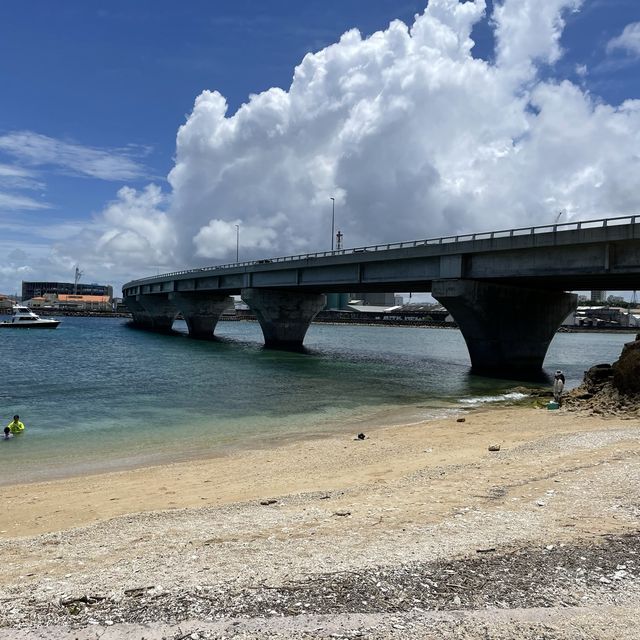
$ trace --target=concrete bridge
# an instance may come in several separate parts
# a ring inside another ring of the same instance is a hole
[[[222,311],[232,306],[232,294],[240,294],[259,320],[267,347],[300,349],[310,322],[325,305],[325,293],[393,291],[429,292],[453,315],[467,343],[474,373],[539,373],[549,345],[562,320],[577,306],[577,297],[566,290],[634,290],[640,287],[640,215],[522,228],[298,255],[180,271],[129,282],[123,286],[124,302],[132,312],[134,325],[153,331],[169,331],[178,312],[182,313],[192,338],[211,337]]]

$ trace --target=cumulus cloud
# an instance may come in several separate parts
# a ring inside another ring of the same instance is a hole
[[[623,50],[636,56],[640,56],[640,22],[635,22],[627,25],[620,35],[610,40],[607,45],[607,51],[611,52],[617,50]]]
[[[178,132],[175,164],[168,177],[171,189],[165,198],[156,186],[140,191],[122,190],[95,223],[102,229],[84,235],[105,265],[127,264],[131,278],[147,274],[142,263],[182,267],[235,260],[236,225],[240,225],[240,259],[256,258],[328,249],[331,245],[331,197],[335,197],[336,229],[343,231],[345,247],[551,222],[562,209],[570,220],[636,213],[640,207],[640,101],[630,100],[620,105],[606,105],[566,79],[554,77],[553,65],[562,55],[560,42],[566,14],[580,9],[581,0],[507,0],[496,4],[491,20],[496,38],[495,63],[473,57],[472,27],[486,17],[485,1],[432,0],[410,27],[399,21],[365,39],[356,29],[346,32],[337,43],[305,56],[294,72],[289,89],[273,88],[253,96],[232,115],[224,97],[215,90],[203,91],[195,100],[194,109]]]
[[[500,66],[511,69],[516,69],[525,75],[535,70],[534,63],[539,62],[553,64],[561,57],[562,53],[559,43],[564,26],[563,13],[568,10],[577,11],[584,0],[526,0],[508,1],[496,4],[494,15],[495,29],[497,41],[497,59]]]
[[[0,136],[0,150],[31,166],[41,166],[46,165],[55,166],[65,171],[76,175],[87,176],[104,180],[131,180],[145,176],[144,168],[135,157],[137,151],[131,148],[111,150],[99,149],[63,141],[30,131],[19,131]]]
[[[167,198],[157,185],[152,184],[139,191],[125,186],[118,191],[117,198],[108,204],[97,223],[57,246],[53,259],[61,265],[70,265],[80,260],[86,272],[106,274],[112,281],[123,281],[132,270],[154,270],[170,265],[175,241],[174,225],[163,209]]]

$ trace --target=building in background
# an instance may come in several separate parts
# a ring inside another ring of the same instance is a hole
[[[44,296],[45,294],[70,295],[106,296],[111,300],[113,297],[113,287],[109,285],[71,283],[66,282],[22,281],[22,300],[25,301]]]
[[[6,313],[11,310],[15,302],[14,298],[0,293],[0,313]]]
[[[107,296],[72,294],[61,294],[47,293],[42,296],[37,296],[28,300],[23,301],[26,306],[35,309],[45,309],[73,311],[112,311],[114,306],[111,298]]]
[[[395,306],[395,294],[392,292],[370,292],[366,293],[351,293],[351,298],[352,304],[367,305],[383,307],[391,307]]]

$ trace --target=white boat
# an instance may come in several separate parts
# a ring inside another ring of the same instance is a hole
[[[60,320],[41,318],[27,307],[18,305],[13,305],[13,314],[10,320],[0,322],[0,328],[35,328],[39,329],[44,328],[55,328],[60,324]]]

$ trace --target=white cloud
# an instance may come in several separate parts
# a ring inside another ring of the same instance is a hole
[[[577,11],[585,0],[521,0],[507,0],[496,4],[493,18],[495,23],[497,42],[497,60],[500,67],[517,71],[519,75],[525,76],[535,71],[535,62],[553,64],[563,55],[559,43],[564,25],[563,14],[567,11]]]
[[[553,65],[562,54],[560,42],[566,12],[579,9],[580,0],[509,0],[497,5],[492,17],[497,43],[495,64],[472,57],[472,26],[484,17],[485,1],[433,0],[410,28],[399,21],[365,39],[355,29],[344,34],[338,42],[301,60],[288,90],[274,88],[253,96],[232,115],[222,94],[203,90],[177,136],[176,164],[168,176],[172,191],[164,198],[157,187],[121,190],[88,231],[58,250],[59,263],[85,260],[117,281],[148,275],[154,264],[177,268],[235,260],[236,224],[240,224],[240,257],[246,259],[329,249],[331,242],[331,196],[336,198],[336,229],[343,231],[345,247],[552,222],[562,208],[570,220],[636,213],[640,208],[640,101],[629,100],[618,107],[600,103],[568,80],[540,80],[538,65]]]
[[[48,203],[38,201],[30,197],[26,196],[3,192],[0,192],[0,212],[4,211],[33,210],[46,209],[51,207]]]
[[[19,131],[0,136],[0,149],[30,166],[56,166],[73,174],[107,180],[132,180],[146,175],[143,166],[137,161],[135,148],[108,150],[93,148],[59,140],[29,131]]]
[[[620,35],[610,40],[607,45],[607,51],[610,52],[620,49],[637,56],[640,55],[640,22],[635,22],[627,25]]]

